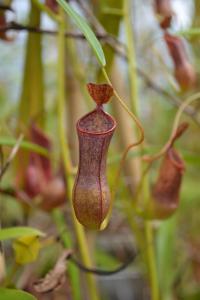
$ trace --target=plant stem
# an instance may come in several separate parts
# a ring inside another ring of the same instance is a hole
[[[59,24],[58,45],[59,56],[58,57],[58,118],[59,134],[61,146],[61,150],[65,168],[66,179],[68,188],[71,194],[73,187],[72,167],[70,159],[69,150],[66,140],[65,128],[64,124],[65,108],[65,68],[64,59],[65,39],[64,34],[65,32],[64,15],[62,8],[59,8],[59,12],[60,20]],[[83,263],[88,267],[92,267],[92,264],[85,234],[84,230],[81,224],[77,220],[73,208],[72,202],[72,198],[70,195],[70,201],[72,216],[73,223],[81,255]],[[88,274],[85,276],[87,281],[89,294],[91,300],[99,300],[97,289],[96,281],[93,275]]]
[[[45,99],[44,94],[44,79],[43,75],[42,52],[42,36],[34,33],[29,33],[27,37],[26,43],[25,58],[23,70],[23,75],[21,91],[18,108],[19,108],[18,115],[18,126],[17,131],[27,133],[32,121],[37,122],[35,123],[41,127],[44,127],[44,103]],[[18,155],[15,161],[15,168],[17,172],[17,179],[19,187],[23,183],[23,179],[25,175],[25,171],[27,166],[29,157],[29,152],[21,150]],[[40,11],[37,6],[36,7],[32,0],[30,2],[29,25],[39,27],[41,22],[41,15]]]
[[[66,222],[65,224],[65,219],[63,215],[59,209],[54,209],[52,213],[52,216],[54,220],[56,226],[60,237],[63,243],[65,248],[72,248],[72,242],[71,237],[67,229]],[[76,300],[80,300],[81,298],[81,296],[80,289],[76,287],[80,286],[79,277],[79,272],[77,268],[74,265],[70,264],[68,266],[68,271],[70,275],[70,279],[72,284],[72,291],[73,299]]]
[[[53,20],[57,22],[58,22],[59,19],[55,13],[49,8],[44,4],[42,3],[38,0],[32,0],[35,5],[39,10],[45,13]]]
[[[151,222],[147,221],[145,221],[145,231],[147,251],[147,255],[149,272],[149,277],[151,289],[151,299],[154,300],[159,300],[159,291],[157,273],[156,259],[155,257],[153,239],[153,230]]]
[[[129,77],[130,83],[130,89],[131,107],[132,111],[137,115],[138,115],[138,104],[139,104],[137,100],[138,98],[137,78],[136,63],[136,56],[135,51],[133,34],[131,20],[131,2],[128,0],[124,0],[124,22],[126,35],[127,47],[128,68]]]
[[[124,0],[124,20],[127,42],[127,48],[128,66],[130,85],[131,107],[134,113],[138,116],[138,109],[139,103],[137,85],[136,57],[135,52],[133,32],[132,28],[131,19],[131,0]],[[154,250],[153,239],[153,233],[152,224],[149,222],[144,220],[145,234],[146,243],[147,249],[147,260],[151,290],[152,300],[159,300],[159,291],[157,277],[157,272],[155,256]],[[142,196],[147,202],[149,198],[149,194],[148,179],[146,175],[143,181],[143,185]],[[142,163],[141,160],[139,165],[140,171],[140,178],[142,175]],[[140,150],[142,150],[142,145],[140,145]],[[138,173],[138,170],[135,171]]]
[[[20,268],[20,265],[15,262],[14,263],[8,273],[6,277],[2,283],[1,283],[3,287],[9,287],[13,285],[13,280],[16,274]]]
[[[24,69],[23,82],[19,106],[19,125],[25,126],[30,125],[30,120],[38,120],[35,122],[41,126],[45,125],[44,124],[44,80],[43,75],[42,52],[42,36],[34,33],[29,33],[27,37],[26,46],[25,62]],[[41,22],[41,15],[40,11],[33,1],[31,1],[30,13],[29,20],[29,25],[39,27]]]

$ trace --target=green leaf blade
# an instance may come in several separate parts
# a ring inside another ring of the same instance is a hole
[[[83,17],[78,14],[65,0],[57,0],[57,1],[64,10],[72,19],[75,23],[79,29],[83,34],[91,46],[98,60],[102,67],[105,67],[106,63],[106,61],[103,50],[100,43],[96,37],[94,33],[88,24]]]
[[[49,153],[48,150],[43,147],[31,142],[27,141],[22,141],[19,147],[20,148],[25,150],[34,152],[42,155],[46,157],[49,157]],[[14,147],[16,144],[17,140],[13,138],[1,137],[0,140],[0,145],[3,146]]]
[[[28,293],[21,290],[11,289],[4,288],[0,288],[0,300],[37,300],[34,296]]]
[[[0,241],[4,241],[5,240],[17,238],[27,236],[33,235],[40,236],[44,236],[45,234],[39,230],[38,230],[34,228],[28,227],[24,227],[18,226],[20,227],[15,227],[5,228],[0,230]]]

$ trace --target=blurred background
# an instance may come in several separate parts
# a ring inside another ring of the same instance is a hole
[[[129,66],[126,57],[126,47],[129,43],[123,13],[123,1],[103,0],[68,1],[76,11],[87,19],[102,44],[107,61],[106,68],[118,93],[127,101],[127,105],[137,112],[145,131],[145,143],[141,154],[153,154],[160,150],[170,135],[175,115],[180,104],[188,97],[199,91],[200,73],[200,2],[196,0],[180,0],[162,1],[169,4],[173,13],[170,20],[170,28],[164,29],[160,26],[161,18],[154,0],[130,1],[131,7],[129,11],[135,51],[137,92],[138,98],[137,109],[131,102],[132,92],[130,87]],[[47,12],[38,10],[37,1],[21,0],[0,0],[0,129],[1,161],[5,161],[11,150],[10,145],[14,145],[13,141],[23,132],[26,140],[45,147],[40,138],[46,140],[52,145],[51,160],[52,172],[64,179],[58,130],[57,101],[58,87],[57,82],[58,58],[57,25]],[[181,190],[179,207],[173,216],[164,221],[154,220],[156,260],[161,299],[200,300],[200,217],[200,190],[199,186],[200,156],[200,146],[199,137],[200,121],[199,104],[197,100],[183,113],[182,120],[189,123],[189,128],[176,146],[185,161],[185,170]],[[108,270],[114,269],[126,260],[127,256],[139,249],[139,253],[134,262],[124,270],[111,276],[96,276],[100,291],[100,299],[133,300],[151,299],[145,260],[145,252],[134,233],[130,212],[127,218],[127,212],[130,208],[129,203],[134,200],[136,186],[140,176],[138,166],[141,153],[137,149],[130,152],[120,179],[111,219],[108,226],[104,231],[96,232],[87,231],[87,239],[96,266]],[[87,82],[105,82],[96,59],[86,40],[82,37],[73,22],[66,15],[66,33],[74,33],[65,37],[65,84],[66,88],[65,119],[66,139],[69,146],[71,161],[76,171],[78,163],[78,143],[75,124],[79,118],[94,108],[94,104],[87,92],[86,87]],[[40,228],[50,236],[57,237],[58,231],[55,225],[57,210],[62,211],[78,255],[79,250],[74,232],[69,202],[55,201],[55,205],[40,205],[40,192],[28,200],[28,204],[21,200],[18,191],[26,188],[27,172],[27,155],[30,151],[20,150],[1,180],[0,213],[2,227],[21,225]],[[54,242],[42,248],[35,261],[22,264],[14,262],[13,247],[10,242],[3,243],[7,273],[10,277],[7,286],[12,286],[29,291],[40,299],[72,299],[68,276],[60,287],[47,294],[37,293],[33,287],[33,282],[47,274],[54,266],[62,250],[62,244],[59,237]],[[117,129],[109,150],[107,163],[108,179],[110,187],[115,186],[115,176],[123,150],[137,138],[132,122],[114,99],[105,109],[114,116],[118,124]],[[164,38],[166,30],[171,35],[176,36],[182,40],[181,50],[184,46],[184,58],[190,63],[195,80],[188,75],[185,88],[175,75],[176,62]],[[85,273],[81,271],[79,275],[81,284],[77,286],[83,299],[89,299],[85,281]],[[156,179],[159,167],[159,161],[154,164],[149,173],[148,182],[150,190]],[[39,1],[56,15],[57,7],[54,1]],[[39,138],[34,140],[30,132],[33,122],[40,128]],[[143,228],[139,217],[132,213],[139,231]],[[3,10],[1,6],[12,6],[12,10]],[[40,28],[40,32],[33,29]]]

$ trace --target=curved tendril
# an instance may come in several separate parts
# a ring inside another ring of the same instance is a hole
[[[121,157],[120,163],[116,176],[114,183],[115,183],[115,186],[112,192],[112,197],[111,202],[112,204],[115,198],[117,189],[120,176],[124,165],[128,154],[131,149],[136,146],[142,143],[143,139],[142,138],[140,142],[140,140],[137,142],[129,145],[124,151],[122,155],[122,159]]]
[[[129,145],[127,149],[123,152],[126,153],[128,148],[128,152],[132,147],[139,145],[143,142],[144,138],[144,130],[142,125],[138,118],[134,115],[125,103],[121,98],[115,89],[113,87],[113,93],[121,105],[126,111],[133,120],[138,128],[140,132],[140,137],[138,141],[133,144]],[[108,83],[112,86],[113,86],[112,83],[109,78],[107,74],[105,69],[103,68],[102,67],[102,71]]]
[[[138,257],[139,256],[144,255],[149,249],[149,247],[151,247],[153,243],[154,242],[150,242],[145,246],[143,247],[139,250],[134,251],[133,254],[132,254],[127,257],[125,262],[121,263],[122,264],[112,270],[100,269],[96,268],[92,268],[88,267],[80,262],[74,255],[73,252],[66,258],[70,261],[77,267],[82,271],[88,273],[92,273],[99,276],[107,276],[116,274],[124,270],[125,269],[135,261]]]
[[[114,183],[115,181],[115,186],[112,192],[111,199],[110,213],[112,210],[112,207],[113,203],[116,193],[120,176],[122,170],[128,154],[131,149],[136,146],[140,145],[144,140],[144,130],[142,125],[138,118],[134,115],[125,103],[121,98],[115,89],[113,87],[113,93],[117,100],[118,100],[120,104],[129,115],[135,123],[140,132],[140,136],[139,140],[134,143],[130,144],[124,151],[121,158],[119,167],[116,176]],[[107,74],[106,70],[103,68],[102,67],[102,71],[104,75],[104,76],[108,83],[112,86],[112,83]],[[109,219],[110,215],[111,214],[109,213],[101,228],[102,229],[104,229],[106,226]]]
[[[198,100],[200,97],[200,92],[199,92],[195,94],[186,99],[180,106],[176,114],[173,125],[172,129],[171,134],[168,140],[161,150],[156,154],[152,156],[143,156],[143,160],[150,163],[158,159],[168,151],[168,150],[173,144],[175,140],[186,128],[186,126],[182,131],[181,128],[179,126],[179,122],[182,114],[186,107],[192,103],[194,101]],[[178,132],[181,131],[181,133]]]
[[[128,267],[137,257],[139,253],[140,252],[137,252],[135,253],[127,259],[127,261],[123,263],[115,269],[111,270],[106,270],[95,268],[88,268],[88,267],[84,265],[76,259],[71,255],[69,258],[69,260],[75,264],[78,268],[84,272],[88,273],[92,273],[99,276],[108,276],[116,274],[122,271]]]

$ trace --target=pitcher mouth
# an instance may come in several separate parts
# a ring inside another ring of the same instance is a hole
[[[175,167],[182,171],[183,171],[185,167],[184,163],[182,159],[176,150],[172,148],[171,147],[168,151],[168,155],[171,161]]]
[[[78,131],[86,134],[97,135],[102,135],[107,134],[111,132],[113,132],[117,125],[115,120],[112,116],[105,112],[100,108],[98,108],[87,114],[80,119],[78,121],[76,126]]]

